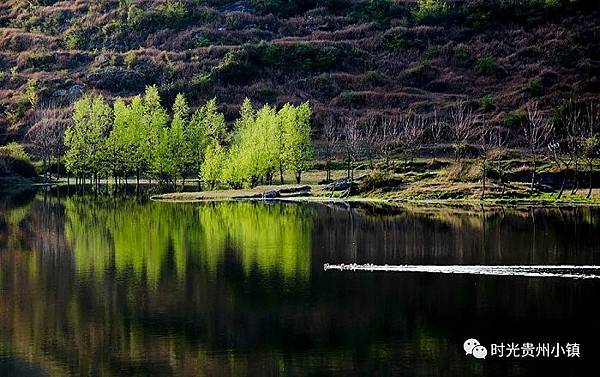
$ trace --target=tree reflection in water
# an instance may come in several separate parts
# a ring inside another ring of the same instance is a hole
[[[597,282],[496,277],[324,272],[322,263],[456,264],[599,263],[598,210],[588,208],[480,211],[366,206],[351,208],[337,206],[243,202],[237,203],[172,204],[100,197],[41,195],[29,194],[5,199],[0,207],[0,373],[14,368],[54,375],[297,375],[320,374],[355,375],[517,375],[523,372],[578,372],[579,364],[532,363],[524,360],[507,363],[482,363],[464,357],[462,343],[466,337],[478,336],[483,341],[580,341],[583,353],[594,349],[593,336],[598,333],[596,298]]]

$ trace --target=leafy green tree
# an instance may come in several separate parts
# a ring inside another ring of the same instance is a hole
[[[159,148],[159,142],[163,141],[163,147],[165,147],[166,138],[163,131],[167,124],[168,118],[166,110],[162,107],[160,95],[156,86],[147,86],[143,99],[144,111],[143,121],[145,134],[145,144],[143,152],[146,161],[153,171],[150,173],[159,173],[154,169],[157,165],[156,159],[157,157],[156,152]]]
[[[65,163],[68,170],[79,176],[91,175],[97,180],[98,174],[103,172],[105,167],[106,144],[106,140],[112,121],[112,111],[101,95],[95,96],[86,96],[79,100],[74,105],[73,126],[65,131],[65,144],[67,148]]]
[[[120,99],[114,102],[113,108],[114,120],[112,129],[106,143],[106,157],[109,168],[116,180],[117,176],[126,176],[132,168],[132,165],[130,157],[133,145],[129,133],[129,123],[131,108]]]
[[[132,99],[129,109],[127,121],[128,121],[127,135],[130,145],[130,153],[128,157],[131,163],[132,170],[135,171],[138,185],[141,174],[146,170],[150,163],[150,155],[148,137],[144,120],[145,109],[143,99],[137,96]]]
[[[161,182],[168,182],[173,183],[178,173],[176,161],[172,152],[173,144],[171,138],[171,130],[168,128],[163,128],[158,131],[157,143],[153,151],[152,168],[153,171]]]
[[[188,172],[189,162],[191,159],[191,152],[186,133],[187,129],[186,125],[189,117],[189,107],[183,94],[179,93],[176,97],[173,107],[173,118],[171,124],[171,128],[169,132],[169,142],[172,155],[174,172],[176,176],[180,176],[183,180],[183,184],[185,184],[185,178]]]
[[[224,115],[218,111],[218,104],[216,98],[213,98],[206,103],[200,110],[202,114],[202,120],[204,132],[205,136],[209,139],[213,139],[217,140],[221,142],[225,141],[226,137],[226,126],[225,122]]]
[[[213,189],[222,176],[223,165],[226,157],[225,151],[216,139],[213,139],[208,145],[205,152],[204,163],[202,166],[202,179],[208,184],[211,189]]]
[[[286,169],[294,172],[297,184],[301,182],[301,174],[309,168],[313,159],[313,151],[311,139],[311,133],[310,120],[312,111],[308,102],[306,102],[297,107],[287,104],[279,111],[279,116],[281,123],[283,139],[283,159]]]
[[[222,171],[221,177],[222,181],[228,184],[233,188],[242,188],[245,177],[241,168],[242,160],[242,155],[240,145],[234,143],[229,149],[224,161]]]

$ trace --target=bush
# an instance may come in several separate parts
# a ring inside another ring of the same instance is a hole
[[[178,27],[183,25],[187,21],[188,15],[188,10],[186,6],[182,1],[178,0],[170,0],[158,7],[157,12],[158,17],[159,16],[159,20],[162,24],[174,27]]]
[[[529,80],[525,89],[528,92],[532,95],[538,95],[541,93],[542,87],[541,80],[537,78],[535,78]]]
[[[497,65],[495,59],[490,55],[485,55],[481,57],[480,57],[477,62],[478,70],[481,74],[486,75],[491,75],[495,73],[497,68]]]
[[[25,59],[24,66],[23,68],[47,68],[49,64],[55,63],[55,56],[51,54],[46,51],[41,50],[39,51],[34,51],[28,54],[23,54]]]
[[[389,0],[368,0],[370,1],[358,3],[354,12],[352,12],[352,17],[360,21],[370,22],[369,21],[385,22],[392,18],[401,18],[407,13],[405,7],[399,4]]]
[[[470,59],[470,52],[467,46],[463,44],[462,44],[455,46],[454,53],[454,57],[458,60],[462,61],[466,61]]]
[[[338,58],[341,56],[341,51],[335,47],[319,47],[306,43],[299,43],[282,45],[262,42],[256,45],[245,45],[244,49],[248,62],[257,67],[270,67],[288,71],[292,70],[319,71],[327,70],[335,66]]]
[[[130,51],[126,53],[124,58],[124,62],[127,67],[131,67],[135,62],[137,58],[137,56],[135,52],[134,51]]]
[[[438,18],[447,14],[449,9],[448,5],[444,1],[440,0],[417,0],[418,9],[414,12],[414,16],[417,22],[431,21],[432,20]]]
[[[26,153],[21,145],[14,142],[12,142],[4,146],[0,146],[0,176],[13,176],[17,175],[25,177],[35,177],[37,174],[28,154]]]
[[[206,37],[202,35],[196,35],[193,39],[193,44],[195,48],[199,48],[206,47],[210,45],[210,40]]]
[[[486,112],[492,110],[494,107],[493,102],[493,98],[491,94],[485,94],[487,95],[483,96],[480,102],[480,107],[482,111]]]
[[[83,39],[82,35],[80,31],[70,31],[64,38],[63,42],[66,48],[72,50],[79,49],[82,47],[83,43]]]
[[[336,6],[336,2],[331,0],[327,1],[307,0],[251,0],[251,2],[261,14],[269,14],[269,13],[281,16],[288,17],[296,14],[303,13],[313,8],[318,5],[329,7]]]
[[[521,126],[527,122],[527,115],[524,111],[520,110],[516,110],[508,113],[505,117],[505,122],[507,126],[514,128],[520,127]]]

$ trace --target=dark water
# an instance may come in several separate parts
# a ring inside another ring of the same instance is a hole
[[[596,209],[460,210],[363,206],[352,208],[337,205],[254,203],[178,204],[86,196],[67,196],[55,194],[27,193],[0,198],[0,376],[84,375],[88,376],[171,375],[193,376],[362,375],[455,376],[585,375],[600,351],[596,343],[600,332],[599,279],[583,279],[398,272],[323,271],[323,263],[518,265],[600,265],[600,211]],[[482,343],[580,343],[581,358],[488,358],[482,361],[464,354],[463,341],[474,336]]]

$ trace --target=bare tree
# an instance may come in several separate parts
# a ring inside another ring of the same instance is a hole
[[[570,101],[568,106],[558,120],[560,127],[554,127],[553,140],[550,147],[554,161],[559,169],[563,172],[563,176],[561,186],[557,198],[561,198],[565,188],[568,174],[574,164],[578,165],[581,153],[581,112]],[[577,182],[577,174],[578,166],[576,166],[573,175],[574,187],[573,185],[572,193],[576,192]]]
[[[345,118],[343,130],[345,150],[346,150],[348,178],[353,182],[354,176],[354,164],[358,159],[360,155],[361,132],[359,119],[355,116],[349,116]]]
[[[509,128],[497,126],[494,129],[491,134],[491,144],[494,151],[491,157],[499,178],[502,188],[500,197],[503,197],[506,190],[508,179],[503,161],[503,154],[510,141],[511,132]]]
[[[583,155],[586,160],[588,171],[588,189],[587,198],[591,198],[593,183],[593,163],[598,154],[600,143],[599,133],[600,113],[596,104],[591,104],[586,108],[584,133],[582,145],[583,145]]]
[[[446,128],[446,124],[441,118],[438,113],[438,109],[434,109],[434,113],[433,118],[430,119],[428,124],[429,126],[429,135],[432,146],[432,163],[435,163],[435,159],[437,154],[437,147],[441,142],[445,132]]]
[[[384,157],[385,165],[389,168],[391,156],[396,145],[397,145],[400,134],[400,131],[398,119],[395,117],[386,117],[382,119],[378,134],[378,142],[382,156]]]
[[[51,158],[57,158],[57,168],[56,175],[60,178],[60,159],[64,151],[63,137],[70,120],[68,113],[62,109],[52,104],[43,104],[36,111],[33,119],[33,123],[28,132],[27,136],[32,146],[34,155],[43,160],[44,164],[44,173],[51,173],[48,171]]]
[[[368,114],[362,122],[361,137],[363,141],[364,146],[364,150],[369,162],[369,168],[373,170],[374,166],[373,161],[377,154],[379,145],[378,125],[378,121],[377,117],[373,114]]]
[[[400,138],[405,154],[409,157],[409,161],[412,162],[418,151],[422,148],[426,129],[426,123],[423,117],[415,114],[409,114],[400,118]]]
[[[456,160],[460,160],[464,156],[464,152],[469,144],[478,132],[476,128],[477,118],[476,114],[468,107],[466,101],[458,102],[451,110],[448,125]]]
[[[532,173],[530,185],[530,190],[533,191],[536,183],[537,165],[540,156],[547,146],[553,131],[553,126],[547,115],[541,112],[537,102],[532,102],[526,105],[527,113],[527,122],[524,123],[523,132],[524,139],[527,145],[528,151],[532,160]]]
[[[323,151],[323,156],[326,162],[326,181],[331,181],[331,165],[333,158],[335,154],[335,150],[340,138],[336,120],[333,116],[329,116],[325,121],[323,129],[323,139],[324,144]]]

